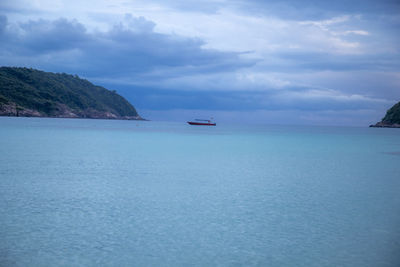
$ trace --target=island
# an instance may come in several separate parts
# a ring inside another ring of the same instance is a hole
[[[81,118],[104,119],[137,120],[144,120],[137,112],[135,108],[124,98],[114,91],[95,85],[88,81],[77,76],[63,73],[56,73],[46,72],[30,68],[12,67],[0,67],[0,116],[46,117],[63,118]]]
[[[400,128],[400,102],[396,104],[388,110],[384,118],[379,122],[373,125],[370,125],[370,127],[389,128]]]

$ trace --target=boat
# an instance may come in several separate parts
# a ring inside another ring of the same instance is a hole
[[[216,123],[215,122],[211,122],[211,120],[196,119],[195,121],[188,121],[187,123],[191,125],[208,126],[216,126]]]

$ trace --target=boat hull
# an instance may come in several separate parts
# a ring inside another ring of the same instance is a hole
[[[210,123],[196,122],[192,122],[188,121],[190,122],[186,122],[191,125],[206,126],[216,126],[216,123]]]

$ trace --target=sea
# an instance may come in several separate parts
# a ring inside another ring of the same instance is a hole
[[[0,117],[0,266],[353,266],[400,266],[400,129],[353,127],[253,125],[217,123],[215,127],[191,126],[183,122],[172,122]]]

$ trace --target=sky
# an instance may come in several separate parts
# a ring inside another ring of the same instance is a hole
[[[196,118],[214,118],[218,122],[239,123],[364,126],[380,121],[387,109],[400,100],[400,1],[384,0],[338,0],[334,1],[300,0],[263,1],[257,0],[136,0],[113,0],[1,0],[0,5],[0,66],[30,67],[46,71],[75,74],[107,89],[115,90],[129,100],[136,108],[141,116],[151,120],[183,121]]]

